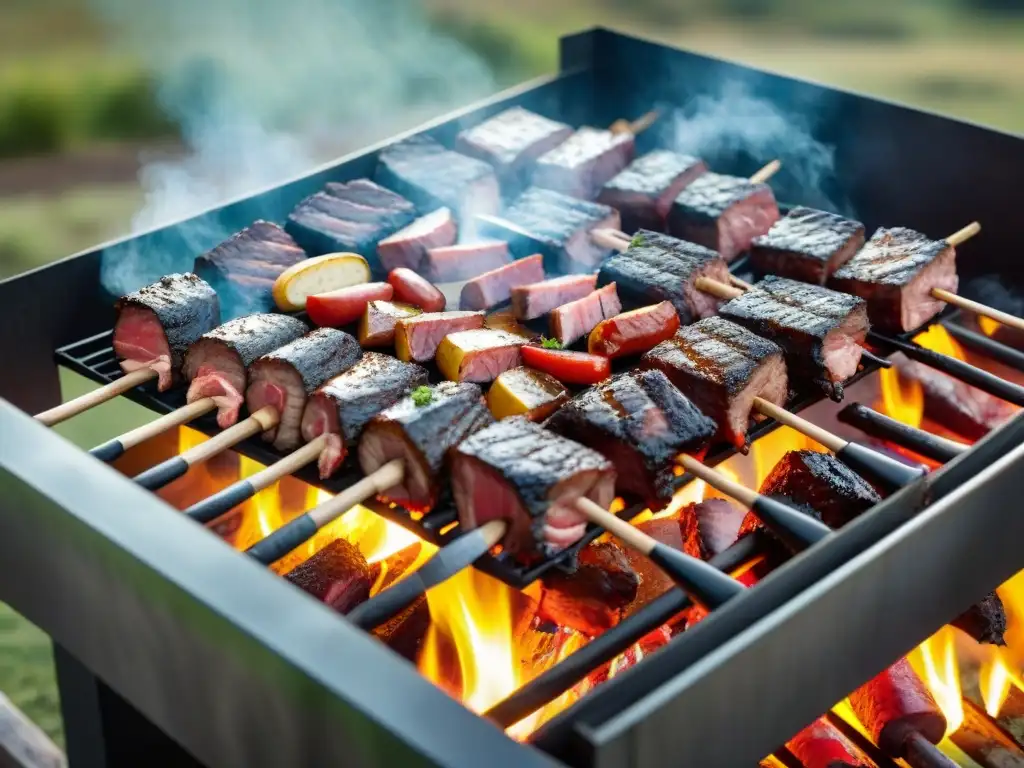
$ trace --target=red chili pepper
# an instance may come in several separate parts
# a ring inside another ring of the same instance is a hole
[[[522,359],[527,366],[549,374],[564,383],[585,385],[599,382],[610,376],[611,368],[609,358],[575,351],[546,349],[538,346],[528,345],[521,348]]]
[[[306,303],[306,310],[310,318],[318,327],[338,327],[354,322],[362,316],[368,303],[375,300],[390,301],[393,295],[393,287],[387,283],[380,282],[355,285],[329,292],[310,296]]]
[[[607,355],[612,358],[639,354],[649,350],[658,344],[674,336],[680,325],[677,311],[669,301],[664,302],[617,315],[601,322],[591,332],[588,339],[588,351],[593,354]]]

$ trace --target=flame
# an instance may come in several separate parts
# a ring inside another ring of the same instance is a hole
[[[957,655],[955,645],[955,633],[952,627],[945,626],[918,647],[908,658],[912,666],[928,687],[947,721],[946,737],[955,732],[964,722],[964,713]]]
[[[197,430],[187,427],[179,427],[178,436],[178,455],[205,442],[209,439],[205,434]]]
[[[1024,667],[1024,569],[1000,586],[996,591],[1004,606],[1007,617],[1007,630],[1005,634],[1008,649],[1014,655],[1012,659],[1017,669]]]
[[[913,341],[928,349],[961,360],[967,360],[966,356],[961,346],[949,334],[941,324],[934,324],[925,331],[914,337]]]
[[[888,415],[908,425],[916,428],[921,426],[924,409],[924,395],[921,385],[917,381],[901,375],[896,368],[880,370],[881,410]],[[913,340],[923,347],[960,360],[967,360],[963,350],[941,325],[935,324],[925,331],[917,335]]]
[[[997,717],[1010,692],[1013,683],[1010,671],[1000,654],[991,654],[989,660],[983,665],[979,679],[979,684],[985,709],[991,717]]]
[[[1000,323],[990,318],[982,316],[977,317],[978,324],[983,333],[991,337],[994,336],[1001,326]]]

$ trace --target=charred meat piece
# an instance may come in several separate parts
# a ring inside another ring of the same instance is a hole
[[[767,233],[780,216],[777,204],[771,189],[767,184],[755,184],[744,178],[722,175],[709,172],[700,176],[685,188],[675,200],[668,218],[668,227],[671,234],[686,240],[704,245],[719,252],[727,262],[749,248],[754,238]]]
[[[373,417],[396,403],[417,387],[427,384],[427,371],[418,365],[399,361],[390,356],[367,351],[358,363],[321,386],[310,398],[305,408],[301,424],[302,437],[307,443],[324,434],[328,434],[327,445],[318,460],[321,480],[330,477],[341,465],[349,449],[359,437],[366,423]]]
[[[871,323],[885,330],[903,332],[918,328],[941,311],[946,304],[930,295],[933,288],[937,288],[956,293],[959,284],[955,260],[955,248],[943,240],[935,241],[916,231],[905,228],[880,228],[856,255],[833,274],[829,284],[838,290],[854,294],[866,300]]]
[[[427,252],[423,270],[434,282],[451,282],[467,280],[510,264],[512,260],[506,243],[502,241],[489,240],[480,242],[429,248]]]
[[[399,302],[377,301],[368,302],[359,326],[358,333],[359,342],[364,348],[373,347],[384,347],[393,345],[395,336],[395,327],[398,321],[414,317],[422,314],[422,310],[412,305]]]
[[[632,161],[635,151],[635,137],[627,132],[617,134],[607,130],[582,127],[558,146],[539,157],[533,175],[533,183],[538,186],[590,201],[597,196],[605,185]]]
[[[550,190],[533,187],[524,192],[501,216],[481,216],[478,221],[478,235],[507,241],[513,257],[522,258],[538,253],[544,257],[546,270],[558,274],[589,272],[597,269],[602,259],[608,255],[609,250],[592,242],[590,232],[599,228],[619,229],[620,219],[617,211],[607,206],[578,199]]]
[[[500,330],[480,328],[447,334],[441,342],[436,353],[436,362],[439,370],[449,380],[482,383],[491,382],[502,373],[522,364],[520,348],[528,341],[520,336]]]
[[[511,293],[512,309],[517,319],[526,321],[538,318],[567,303],[572,302],[589,295],[594,292],[596,284],[596,275],[569,275],[539,282],[513,287]]]
[[[456,138],[456,149],[463,154],[483,160],[494,167],[506,193],[516,192],[526,184],[537,158],[558,146],[572,135],[573,129],[568,125],[554,121],[520,107],[512,107],[471,128],[461,131]]]
[[[450,333],[481,328],[483,324],[484,316],[483,312],[450,311],[446,312],[425,313],[397,321],[395,328],[395,337],[396,355],[403,361],[424,362],[433,359],[443,338]]]
[[[332,197],[365,207],[389,212],[393,215],[398,214],[406,215],[411,219],[415,214],[415,206],[400,195],[378,184],[367,178],[363,178],[345,182],[330,182],[325,185],[323,191]]]
[[[450,208],[460,222],[470,221],[475,214],[495,214],[500,208],[500,190],[494,170],[485,162],[446,149],[440,144],[427,136],[415,136],[385,148],[379,155],[375,181],[400,193],[414,203],[421,213],[427,213],[441,207]]]
[[[405,474],[403,481],[383,494],[386,499],[414,511],[429,511],[436,502],[442,486],[442,473],[448,452],[474,433],[492,423],[493,419],[484,403],[481,390],[477,384],[443,382],[430,388],[430,399],[406,397],[371,420],[365,427],[359,446],[359,461],[364,473],[369,474],[395,458],[404,460]]]
[[[534,422],[541,422],[569,400],[568,391],[558,380],[548,374],[524,367],[517,367],[501,373],[494,382],[487,394],[487,401],[494,418],[501,419],[513,416],[524,416]]]
[[[598,200],[620,211],[623,230],[630,233],[640,229],[664,231],[667,225],[667,217],[674,201],[688,185],[708,169],[701,159],[668,150],[655,150],[636,159],[625,169],[605,184]]]
[[[220,323],[220,307],[217,295],[209,284],[192,273],[166,275],[156,282],[121,298],[115,304],[116,318],[112,340],[113,348],[123,370],[127,373],[142,369],[154,369],[158,375],[158,389],[165,392],[180,378],[185,354],[189,346]]]
[[[804,768],[865,768],[875,764],[864,760],[859,750],[834,726],[823,716],[801,731],[788,742],[786,746]]]
[[[674,490],[674,457],[683,452],[701,456],[718,427],[678,390],[661,371],[647,370],[620,374],[577,395],[552,416],[546,425],[552,430],[572,438],[599,452],[613,462],[617,471],[619,492],[637,497],[652,505],[659,506],[670,498]]]
[[[613,541],[591,544],[580,551],[577,570],[572,575],[555,571],[545,577],[539,611],[540,617],[561,627],[570,628],[589,636],[595,636],[618,624],[628,607],[636,598],[640,580],[630,563],[625,552]]]
[[[225,306],[242,308],[236,315],[274,310],[272,287],[277,277],[288,268],[307,258],[307,254],[298,246],[289,234],[275,224],[264,221],[257,221],[206,253],[195,259],[194,272],[209,282],[217,292]]]
[[[1005,634],[1007,627],[1007,618],[1004,605],[996,592],[991,592],[980,601],[954,619],[951,624],[965,632],[978,642],[996,645],[1005,645]]]
[[[787,372],[782,350],[779,346],[734,323],[719,317],[711,317],[689,326],[682,327],[673,338],[659,344],[641,357],[641,366],[661,371],[706,414],[718,424],[717,437],[743,450],[747,441],[746,435],[754,397],[761,397],[777,405],[785,405],[788,393]]]
[[[839,268],[849,261],[864,243],[865,229],[862,223],[831,213],[804,207],[796,207],[772,225],[767,234],[755,238],[751,246],[750,257],[752,264],[761,272],[821,285]]]
[[[375,580],[370,567],[358,548],[345,539],[339,537],[285,575],[285,579],[341,614],[347,613],[368,599]]]
[[[587,335],[601,322],[615,316],[621,312],[622,307],[617,294],[615,283],[610,283],[584,297],[557,307],[552,312],[549,319],[551,335],[564,345],[567,346]]]
[[[244,316],[228,322],[205,334],[189,348],[185,356],[183,371],[184,377],[191,382],[187,395],[187,403],[211,396],[218,407],[217,424],[223,429],[236,423],[248,382],[247,369],[256,359],[288,344],[304,335],[309,330],[303,321],[287,315],[268,313]]]
[[[733,321],[778,344],[785,351],[791,379],[815,381],[833,400],[841,400],[844,382],[856,373],[868,327],[867,306],[863,299],[818,286],[769,275],[751,289],[720,307],[721,316]]]
[[[457,226],[449,208],[440,208],[427,215],[415,220],[407,226],[379,242],[377,246],[377,252],[382,270],[388,272],[401,266],[420,272],[423,268],[429,249],[453,245],[457,237]]]
[[[601,322],[590,333],[588,339],[588,352],[613,358],[640,354],[654,348],[660,343],[673,337],[680,327],[678,313],[670,302],[664,301],[659,303],[616,315]]]
[[[510,300],[513,288],[543,281],[544,275],[542,255],[536,254],[515,261],[479,275],[470,280],[463,286],[460,297],[460,308],[464,310],[485,310]]]
[[[462,529],[471,530],[494,519],[506,519],[509,527],[502,543],[505,550],[525,563],[571,545],[582,537],[586,529],[586,518],[575,509],[575,500],[585,496],[606,509],[614,497],[615,473],[613,465],[600,454],[520,417],[513,417],[493,424],[462,442],[452,453],[452,487]]]
[[[673,304],[683,325],[714,314],[718,311],[719,299],[697,289],[695,283],[701,276],[721,282],[728,282],[728,267],[724,259],[717,253],[699,245],[647,230],[641,230],[632,240],[626,253],[613,253],[601,266],[598,280],[599,286],[615,282],[625,306],[638,307],[667,300]]]
[[[251,413],[265,406],[273,406],[281,416],[277,426],[263,433],[263,438],[280,451],[295,450],[301,443],[301,420],[308,397],[325,382],[356,364],[362,356],[362,351],[354,337],[336,329],[320,328],[258,359],[249,368],[249,386],[246,392],[246,403]]]

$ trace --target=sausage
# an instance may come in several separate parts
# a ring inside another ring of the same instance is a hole
[[[439,312],[445,310],[446,302],[444,294],[435,286],[427,280],[409,268],[399,267],[389,273],[387,280],[394,290],[394,296],[397,301],[415,305],[420,307],[426,312]]]
[[[788,742],[786,746],[799,761],[804,768],[860,768],[868,765],[858,757],[858,750],[839,730],[824,718],[820,718],[801,731]]]
[[[648,351],[662,342],[673,337],[680,326],[678,314],[671,302],[665,301],[658,304],[619,314],[602,321],[591,331],[588,341],[588,351],[592,354],[605,355],[612,358],[638,354]]]
[[[307,298],[306,309],[311,320],[319,327],[339,327],[356,321],[363,315],[369,301],[389,301],[393,294],[393,288],[389,283],[375,282],[346,287],[325,293],[312,295]]]

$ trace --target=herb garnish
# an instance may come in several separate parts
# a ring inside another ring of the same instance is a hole
[[[431,402],[433,395],[431,388],[427,386],[418,386],[411,394],[412,402],[418,407],[425,406]]]

